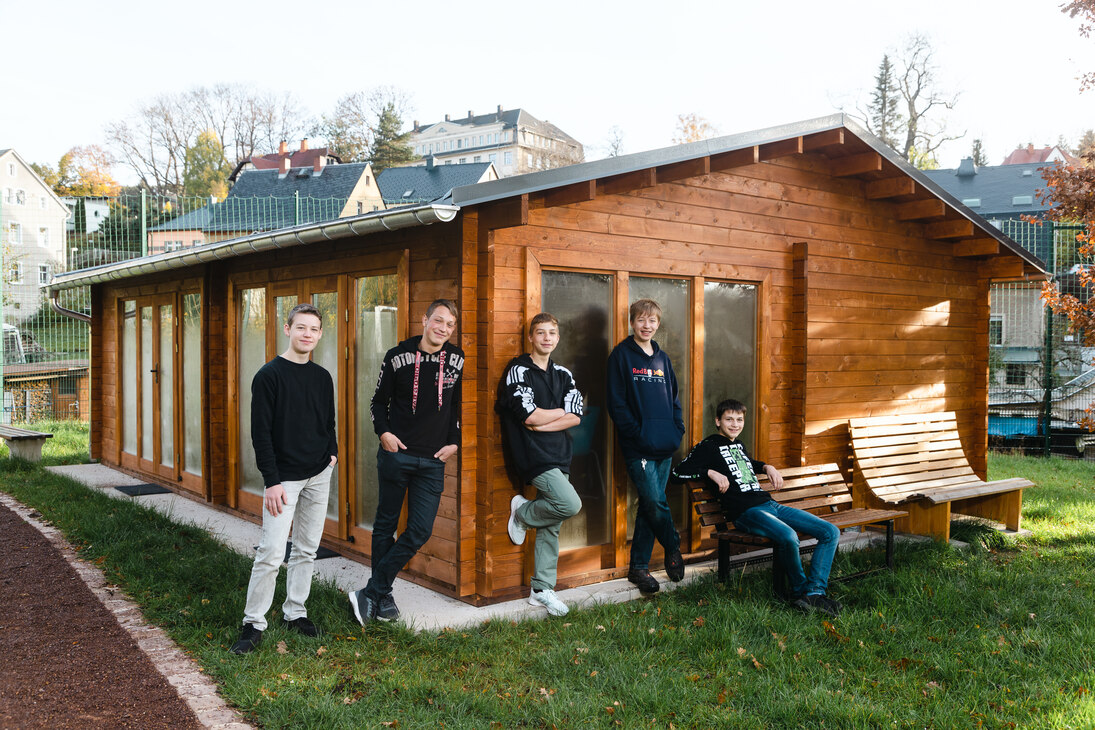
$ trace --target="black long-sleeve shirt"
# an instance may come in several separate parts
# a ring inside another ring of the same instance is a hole
[[[702,481],[713,483],[708,474],[708,470],[713,470],[728,477],[730,484],[727,490],[720,494],[720,501],[727,519],[732,521],[750,508],[772,500],[771,496],[759,484],[756,473],[764,471],[766,464],[751,457],[740,442],[717,433],[708,437],[693,447],[687,457],[673,468],[671,475],[676,481]]]
[[[443,446],[460,443],[461,378],[465,355],[461,349],[447,342],[436,353],[425,353],[419,349],[421,335],[402,342],[387,352],[382,363],[377,385],[370,405],[374,429],[378,436],[390,431],[407,446],[406,454],[423,458],[432,458]],[[439,377],[443,359],[443,376]]]
[[[295,363],[279,355],[259,369],[252,382],[251,421],[251,436],[257,464],[267,487],[290,481],[308,479],[322,472],[330,463],[330,456],[337,456],[337,445],[333,381],[328,371],[314,362]]]

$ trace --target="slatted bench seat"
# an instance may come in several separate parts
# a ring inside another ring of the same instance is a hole
[[[849,421],[854,462],[853,479],[858,505],[884,508],[898,506],[909,511],[909,517],[898,521],[898,529],[948,541],[952,513],[976,516],[1002,523],[1012,530],[1019,530],[1023,488],[1036,486],[1027,479],[1017,478],[986,482],[977,476],[970,465],[961,444],[954,412],[856,418]]]
[[[7,442],[11,456],[35,462],[41,460],[42,447],[46,439],[52,438],[53,434],[29,430],[8,425],[0,425],[0,437]]]
[[[875,525],[886,527],[886,568],[893,570],[893,540],[895,520],[907,516],[907,512],[890,508],[854,508],[852,494],[835,463],[816,466],[795,467],[781,470],[784,480],[783,488],[775,491],[766,475],[757,475],[762,487],[771,493],[773,499],[782,504],[811,512],[841,529]],[[719,502],[717,488],[705,482],[688,482],[690,498],[703,526],[714,526],[713,536],[718,540],[718,579],[725,582],[730,576],[731,545],[775,548],[772,540],[737,529],[726,518]],[[785,594],[786,578],[777,559],[773,559],[773,586],[778,595]],[[847,580],[875,572],[882,568],[875,568],[836,578],[831,580]],[[815,544],[804,545],[800,542],[800,550],[804,554],[814,551]]]

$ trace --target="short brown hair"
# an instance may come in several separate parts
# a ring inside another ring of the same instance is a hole
[[[430,305],[427,310],[425,315],[428,320],[437,308],[442,306],[448,309],[455,319],[459,319],[458,311],[454,302],[449,299],[435,299]]]
[[[545,312],[541,312],[533,317],[528,328],[528,336],[531,336],[536,326],[543,323],[548,322],[558,327],[559,325],[558,319],[552,314]]]
[[[651,299],[639,299],[632,303],[629,310],[629,322],[634,320],[639,316],[645,314],[645,315],[656,314],[660,322],[662,315],[662,311],[658,303]]]
[[[301,303],[294,306],[289,312],[287,320],[287,324],[291,327],[297,314],[307,314],[315,316],[320,322],[320,327],[322,330],[322,316],[318,308],[310,303]]]

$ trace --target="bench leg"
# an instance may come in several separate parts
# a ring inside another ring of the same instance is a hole
[[[901,518],[898,523],[902,523],[903,530],[913,534],[930,536],[937,540],[948,541],[949,537],[951,505],[950,501],[933,504],[925,500],[903,503],[900,508],[909,511],[909,517]]]
[[[13,440],[8,443],[11,456],[29,461],[36,462],[41,460],[42,447],[45,439],[37,438],[39,439],[29,439]]]
[[[772,569],[773,591],[776,596],[782,599],[786,599],[789,593],[788,579],[781,560],[778,548],[773,547],[773,562]]]
[[[730,572],[730,545],[728,540],[718,540],[717,574],[719,582],[727,583]]]
[[[1005,524],[1009,530],[1018,531],[1020,524],[1022,497],[1022,490],[1018,489],[1013,491],[984,497],[972,498],[954,502],[952,506],[952,511],[964,514],[980,517]]]

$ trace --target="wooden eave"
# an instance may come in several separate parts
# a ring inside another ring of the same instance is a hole
[[[488,227],[505,227],[527,223],[527,211],[591,200],[600,195],[618,194],[767,161],[805,155],[823,163],[834,178],[861,180],[865,197],[890,207],[893,219],[918,228],[922,237],[951,246],[956,258],[978,260],[979,273],[990,279],[1045,279],[1048,275],[1035,257],[908,164],[876,138],[842,114],[793,125],[593,162],[454,189],[452,203],[462,206],[483,206]]]

